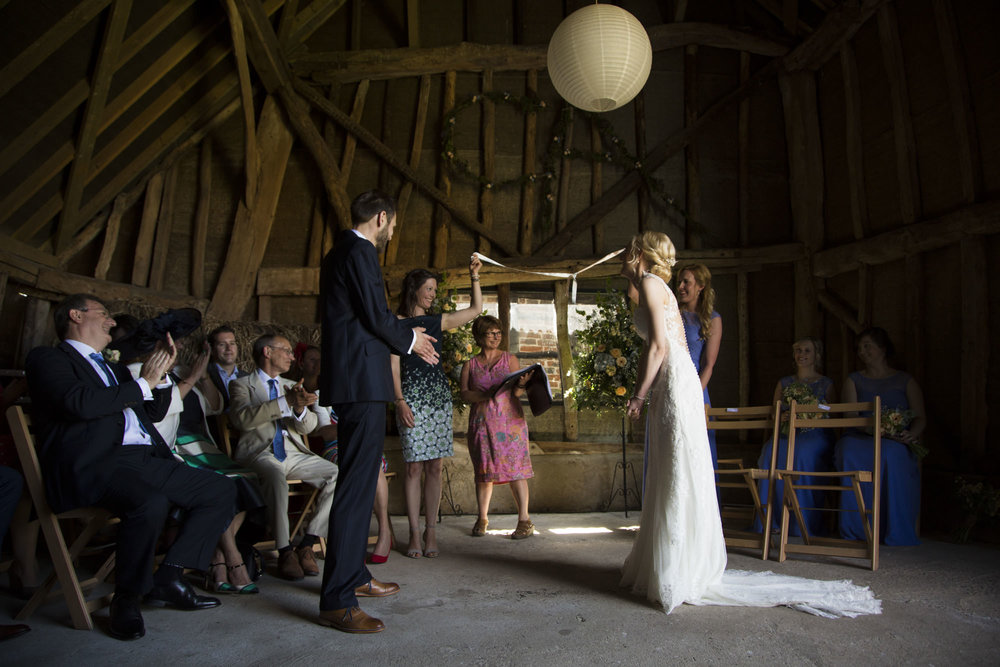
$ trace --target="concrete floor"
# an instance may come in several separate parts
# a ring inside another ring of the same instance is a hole
[[[617,588],[619,567],[629,550],[639,513],[632,512],[627,520],[621,512],[534,515],[538,533],[530,539],[516,542],[506,538],[517,521],[513,515],[496,515],[490,520],[491,535],[477,539],[467,535],[475,518],[446,516],[439,528],[441,558],[412,560],[395,551],[387,564],[371,567],[377,578],[402,584],[400,595],[362,603],[364,610],[385,620],[385,633],[355,637],[317,625],[319,578],[293,583],[264,576],[259,597],[225,598],[221,608],[196,613],[144,608],[147,636],[135,642],[119,642],[105,635],[106,610],[97,614],[98,628],[91,632],[72,630],[62,601],[50,601],[30,619],[31,633],[0,644],[0,665],[296,665],[353,664],[462,665],[674,664],[684,662],[716,664],[863,664],[994,665],[1000,662],[1000,549],[929,541],[920,547],[884,548],[878,573],[849,564],[798,560],[769,563],[730,553],[729,568],[763,570],[824,579],[848,579],[871,586],[883,603],[883,615],[830,621],[785,608],[763,609],[683,606],[670,615]],[[13,614],[19,602],[0,593],[0,613]],[[406,539],[405,518],[393,517],[397,536]]]

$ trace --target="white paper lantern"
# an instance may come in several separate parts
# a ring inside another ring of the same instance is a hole
[[[581,109],[597,112],[609,111],[627,103],[637,95],[644,85],[651,69],[652,51],[648,36],[642,25],[632,14],[616,6],[596,4],[581,8],[570,15],[557,27],[549,43],[547,55],[548,72],[556,90],[569,103]]]

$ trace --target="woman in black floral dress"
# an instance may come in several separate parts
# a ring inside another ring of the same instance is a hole
[[[396,412],[406,470],[404,484],[410,535],[406,555],[412,558],[423,556],[433,558],[439,555],[435,529],[441,493],[441,459],[453,456],[452,396],[441,362],[430,366],[415,354],[392,356]],[[477,255],[470,260],[471,302],[469,307],[458,311],[434,314],[430,313],[437,291],[437,276],[426,269],[416,269],[408,273],[404,279],[397,316],[425,329],[427,334],[439,340],[435,345],[440,355],[442,331],[461,327],[473,319],[482,311],[482,297],[478,275],[481,263]],[[423,480],[425,520],[422,549],[419,527],[421,475]]]

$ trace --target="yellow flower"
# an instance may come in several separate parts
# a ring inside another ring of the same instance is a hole
[[[604,352],[606,348],[605,344],[598,344],[596,349],[597,349],[598,352]]]
[[[623,396],[625,395],[627,391],[625,387],[623,386],[618,386],[615,390],[616,397],[617,396]]]
[[[447,362],[442,362],[442,367],[445,373],[449,373],[453,369],[452,368],[451,364]]]
[[[615,372],[615,371],[614,367],[608,367],[605,372],[606,372],[606,375],[610,377],[614,376]]]
[[[627,360],[624,356],[620,356],[616,358],[616,363],[618,367],[625,367],[627,364]]]
[[[611,356],[617,358],[621,357],[622,354],[620,349],[618,348],[612,348],[610,352]]]
[[[473,351],[473,347],[471,343],[466,343],[465,348],[466,353],[470,353]]]
[[[460,352],[456,350],[453,355],[456,362],[461,361],[462,357]]]

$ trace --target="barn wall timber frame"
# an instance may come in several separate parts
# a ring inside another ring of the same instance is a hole
[[[1000,472],[1000,427],[988,418],[1000,405],[1000,342],[988,332],[1000,323],[1000,279],[989,272],[1000,248],[1000,114],[999,57],[990,44],[1000,24],[1000,7],[984,0],[847,0],[837,3],[754,1],[734,11],[726,2],[673,3],[669,16],[655,0],[635,0],[627,6],[647,25],[655,50],[653,72],[639,102],[607,114],[617,136],[689,214],[659,204],[639,175],[611,163],[561,159],[555,168],[554,221],[546,227],[538,182],[490,191],[445,169],[439,147],[442,118],[469,96],[487,90],[537,94],[548,106],[525,117],[502,104],[476,104],[455,118],[458,156],[498,181],[534,173],[549,150],[560,104],[545,70],[545,40],[574,3],[513,3],[514,8],[455,0],[374,5],[356,0],[228,0],[224,2],[89,0],[64,13],[47,5],[36,17],[28,0],[0,4],[0,19],[20,27],[0,51],[0,215],[0,273],[7,275],[0,343],[19,340],[25,308],[14,294],[53,298],[79,286],[161,304],[197,304],[227,318],[267,316],[281,322],[314,322],[318,261],[345,222],[349,196],[380,183],[400,200],[400,225],[384,260],[390,295],[407,269],[422,265],[446,269],[460,287],[469,252],[480,248],[512,266],[578,268],[624,242],[641,227],[666,231],[679,243],[681,261],[702,261],[712,268],[725,324],[722,353],[711,387],[713,399],[729,404],[768,401],[796,333],[818,333],[827,343],[827,371],[838,385],[854,366],[854,335],[870,323],[887,327],[901,351],[895,363],[914,374],[925,389],[931,425],[929,469]],[[482,283],[509,298],[518,284],[543,289],[524,274],[488,268]],[[574,147],[605,151],[594,122],[577,113],[568,141]],[[265,105],[288,121],[280,150],[261,150]],[[598,288],[618,267],[604,266],[583,287]],[[951,276],[962,298],[942,287],[941,276]]]

